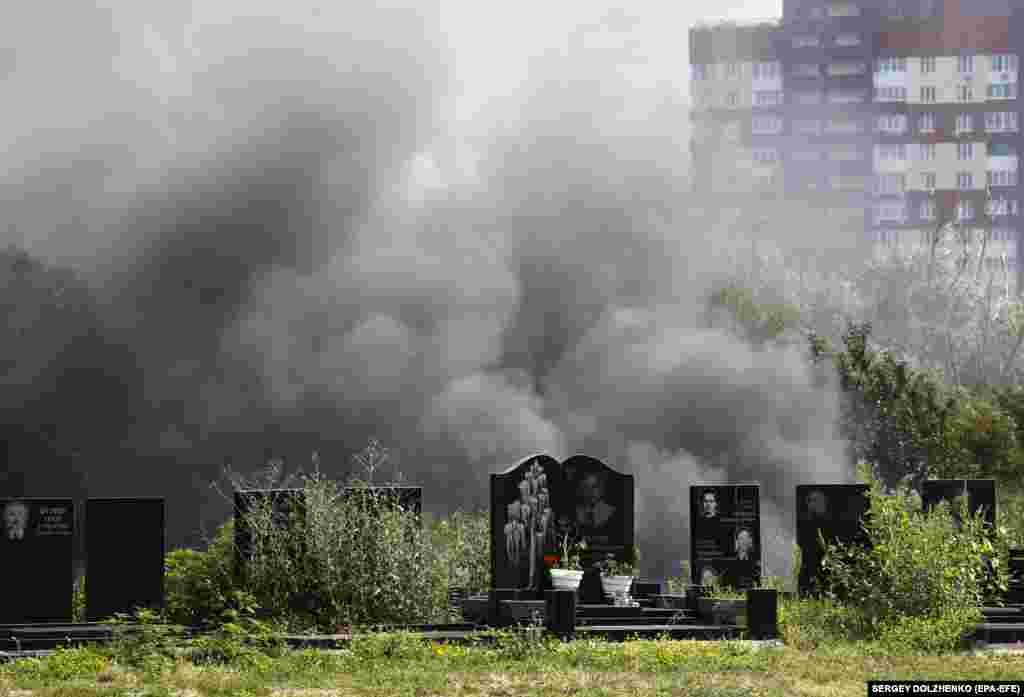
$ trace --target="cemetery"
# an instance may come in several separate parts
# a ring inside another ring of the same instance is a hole
[[[692,485],[689,489],[690,533],[688,577],[670,584],[640,577],[635,532],[635,479],[596,459],[578,454],[562,462],[541,453],[490,477],[489,574],[485,587],[467,593],[449,578],[444,587],[450,610],[448,621],[424,623],[411,596],[434,592],[414,573],[400,596],[389,596],[394,607],[364,624],[382,629],[412,631],[425,640],[475,642],[482,630],[518,627],[539,627],[552,638],[778,639],[780,604],[796,597],[819,597],[835,584],[837,570],[822,562],[829,544],[867,549],[871,504],[867,484],[806,484],[795,487],[795,528],[801,563],[793,590],[764,586],[760,486],[753,483]],[[10,499],[0,501],[5,516],[0,555],[7,573],[0,606],[0,649],[9,657],[69,644],[110,641],[115,634],[108,620],[120,613],[167,610],[164,546],[165,502],[161,499],[89,499],[76,517],[79,504],[70,499]],[[399,526],[391,547],[422,545],[424,489],[415,485],[335,486],[334,501],[360,516],[331,529],[317,512],[323,508],[322,491],[316,488],[236,489],[231,534],[220,543],[232,551],[224,582],[259,593],[278,570],[297,584],[278,612],[323,616],[324,609],[358,601],[336,597],[335,588],[299,583],[302,568],[315,558],[313,548],[346,536],[348,548],[375,526]],[[974,638],[990,644],[1024,640],[1024,550],[1013,548],[1008,551],[1008,582],[999,607],[982,607]],[[970,526],[973,515],[990,531],[996,519],[996,492],[993,480],[925,480],[920,501],[925,511],[962,500],[967,520],[953,507],[953,524]],[[336,648],[350,642],[352,631],[283,633],[280,638],[293,647]],[[84,537],[87,577],[79,614],[73,618],[73,548]],[[370,560],[379,573],[388,573],[385,556],[407,571],[413,563],[380,546]],[[207,618],[182,628],[186,632],[202,632]],[[337,558],[354,566],[355,558]]]

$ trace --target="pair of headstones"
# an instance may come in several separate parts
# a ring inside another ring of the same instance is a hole
[[[75,538],[75,507],[73,499],[0,499],[4,526],[0,535],[0,564],[3,570],[0,591],[0,623],[70,622],[72,618]],[[93,621],[141,607],[162,606],[164,591],[164,499],[97,499],[86,501],[85,520],[87,573],[86,580],[86,616]]]
[[[822,551],[819,536],[827,543],[867,544],[862,522],[868,510],[867,485],[853,485],[806,485],[797,487],[797,541],[801,551],[801,565],[799,588],[802,595],[820,590],[824,577],[821,569]],[[996,507],[996,489],[994,480],[926,480],[922,487],[922,501],[924,509],[929,510],[943,500],[953,504],[958,497],[967,496],[968,511],[975,513],[981,511],[989,525],[995,525]],[[954,517],[960,512],[953,510]]]
[[[616,472],[597,459],[581,455],[571,457],[561,463],[547,455],[535,455],[505,472],[491,475],[490,488],[491,522],[491,575],[493,588],[523,589],[536,594],[551,586],[548,567],[560,559],[564,543],[587,542],[587,548],[582,556],[585,563],[611,556],[621,561],[634,561],[634,476]]]

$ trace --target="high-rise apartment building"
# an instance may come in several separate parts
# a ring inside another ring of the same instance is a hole
[[[732,22],[697,26],[690,30],[691,83],[695,185],[712,194],[751,189],[751,174],[761,195],[802,202],[820,211],[875,252],[927,243],[945,221],[988,236],[986,264],[994,268],[1005,261],[1019,288],[1022,184],[1017,161],[1021,143],[1018,67],[1024,48],[1024,0],[784,0],[782,20],[744,24]]]

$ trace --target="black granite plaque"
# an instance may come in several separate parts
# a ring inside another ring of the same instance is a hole
[[[948,501],[951,505],[954,518],[959,519],[959,511],[956,507],[955,498],[966,495],[968,508],[973,513],[983,510],[984,520],[991,525],[995,525],[996,509],[996,489],[994,480],[986,479],[963,479],[961,480],[927,480],[923,483],[922,494],[922,502],[926,510],[931,508],[938,502],[943,500]]]
[[[559,559],[561,542],[568,537],[572,542],[585,541],[588,548],[582,559],[586,565],[611,555],[620,560],[634,560],[634,476],[617,472],[599,460],[583,455],[573,456],[561,463],[547,455],[536,455],[505,472],[491,475],[492,582],[494,588],[530,589],[539,593],[551,586],[547,567]]]
[[[862,484],[844,485],[801,485],[796,487],[796,519],[797,541],[801,554],[801,565],[798,583],[800,594],[814,594],[823,589],[825,580],[821,567],[823,552],[819,538],[819,533],[826,543],[836,543],[849,544],[867,541],[862,522],[868,509],[867,486]]]
[[[72,619],[73,569],[75,508],[72,499],[0,499],[3,527],[0,539],[0,577],[4,586],[0,590],[0,623],[68,622]]]
[[[87,617],[89,621],[99,621],[119,613],[129,613],[138,608],[162,608],[164,599],[165,503],[163,498],[132,498],[106,499],[92,498],[87,501],[85,522],[87,567],[86,600]]]
[[[750,588],[758,583],[761,573],[761,549],[759,495],[759,485],[702,485],[690,487],[691,521],[691,558],[692,580],[695,585],[722,585],[738,588]]]

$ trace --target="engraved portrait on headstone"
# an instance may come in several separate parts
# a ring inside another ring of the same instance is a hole
[[[4,530],[4,534],[7,540],[14,541],[24,539],[26,533],[29,517],[29,506],[25,502],[18,500],[13,500],[6,503],[3,510]]]
[[[71,620],[74,571],[73,565],[74,507],[72,499],[0,499],[0,508],[3,512],[3,531],[0,535],[0,567],[3,585],[0,594],[0,623],[67,622]]]
[[[491,477],[492,553],[492,582],[495,588],[509,588],[541,590],[551,584],[546,564],[558,559],[562,541],[585,542],[584,564],[610,554],[621,560],[633,559],[633,476],[616,472],[597,459],[581,455],[573,456],[561,463],[547,455],[538,455],[526,459],[516,467]]]
[[[865,540],[862,523],[868,504],[866,484],[849,485],[800,485],[796,487],[797,517],[797,541],[801,555],[801,564],[798,582],[799,592],[806,594],[820,592],[825,581],[821,566],[824,551],[818,535],[828,544],[833,543],[848,544]]]
[[[751,588],[759,581],[761,573],[759,490],[758,485],[703,485],[690,487],[691,521],[691,553],[692,583],[702,585],[725,585],[737,588]]]

